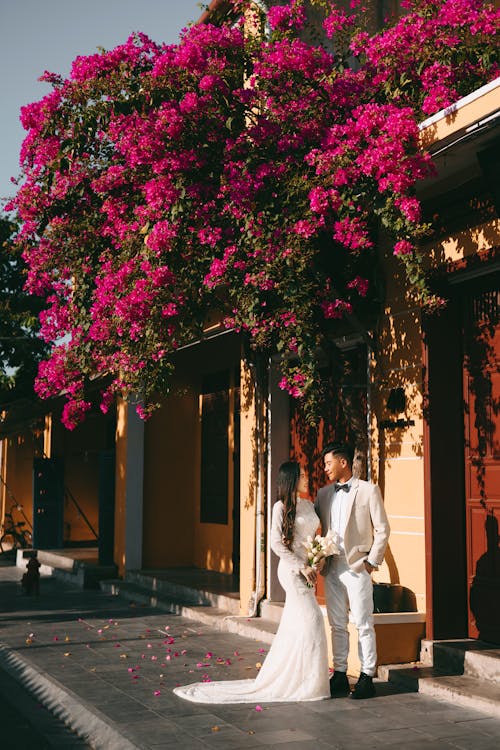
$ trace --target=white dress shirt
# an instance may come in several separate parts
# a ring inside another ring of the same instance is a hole
[[[347,508],[349,504],[350,495],[352,491],[352,477],[346,483],[334,483],[349,487],[348,492],[344,489],[334,489],[334,496],[331,509],[331,527],[336,535],[336,542],[342,554],[345,555],[344,538],[344,534],[348,519],[347,516]],[[377,570],[379,567],[368,559],[366,561],[370,564],[373,569]]]
[[[331,510],[331,526],[336,536],[336,541],[343,555],[345,554],[344,541],[344,534],[347,521],[347,509],[352,488],[351,480],[345,483],[349,487],[348,491],[341,489],[336,491],[334,487],[334,495]]]

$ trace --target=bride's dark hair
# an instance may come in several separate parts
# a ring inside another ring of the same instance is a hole
[[[282,539],[284,544],[290,549],[293,542],[293,536],[296,511],[297,489],[300,476],[300,465],[295,461],[286,461],[279,468],[277,482],[277,500],[283,502],[284,507],[282,533]]]

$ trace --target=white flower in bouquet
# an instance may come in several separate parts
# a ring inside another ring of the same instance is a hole
[[[340,550],[338,544],[338,535],[330,529],[327,533],[325,537],[321,537],[321,544],[323,552],[323,557],[327,557],[332,555],[339,554]]]
[[[315,568],[322,559],[332,555],[339,553],[339,548],[336,542],[334,533],[330,529],[324,537],[318,534],[314,538],[309,535],[303,545],[306,549],[307,555],[307,561],[309,566]]]

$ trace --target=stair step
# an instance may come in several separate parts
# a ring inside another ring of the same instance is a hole
[[[27,559],[35,556],[41,564],[39,571],[41,576],[50,576],[85,589],[99,587],[99,580],[116,577],[117,571],[116,565],[101,565],[74,559],[66,555],[51,551],[34,549],[22,549],[17,551],[16,566],[24,570]]]
[[[470,650],[465,653],[464,668],[464,673],[469,676],[479,678],[495,684],[500,688],[500,649],[488,649],[477,651]]]
[[[418,662],[413,664],[381,665],[378,669],[378,677],[406,690],[414,691],[481,711],[493,716],[500,716],[500,685],[478,676],[471,676],[467,674],[456,674],[444,673],[441,669]]]
[[[274,602],[267,600],[263,600],[260,604],[259,611],[261,617],[279,624],[283,613],[284,602]]]
[[[379,666],[377,672],[378,677],[387,682],[390,682],[408,691],[418,692],[419,688],[419,681],[421,678],[434,676],[435,670],[431,667],[418,663],[414,664],[388,664]]]
[[[490,644],[473,639],[465,639],[461,640],[435,641],[422,640],[421,661],[426,665],[431,665],[449,675],[454,674],[463,674],[478,678],[500,686],[500,648],[496,648]]]
[[[204,604],[187,604],[181,599],[176,599],[163,592],[154,592],[135,583],[119,580],[103,580],[100,585],[102,590],[108,594],[120,596],[131,602],[156,608],[208,625],[213,628],[221,631],[235,633],[271,644],[278,626],[275,622],[258,617],[254,618],[237,616],[221,608]]]
[[[496,686],[489,682],[465,675],[453,676],[438,676],[419,680],[419,692],[436,698],[440,698],[462,706],[479,710],[493,716],[500,717],[500,686]]]
[[[222,593],[205,588],[199,589],[182,584],[162,576],[161,572],[127,571],[125,575],[126,582],[132,583],[150,591],[155,594],[182,601],[186,604],[199,605],[209,605],[223,609],[227,612],[235,615],[239,614],[239,592],[230,593],[226,592]]]

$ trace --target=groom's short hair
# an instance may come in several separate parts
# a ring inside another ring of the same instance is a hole
[[[354,452],[353,448],[349,444],[340,442],[331,442],[326,444],[322,451],[321,456],[322,454],[323,459],[327,454],[332,453],[332,454],[343,458],[352,466],[354,457]]]

